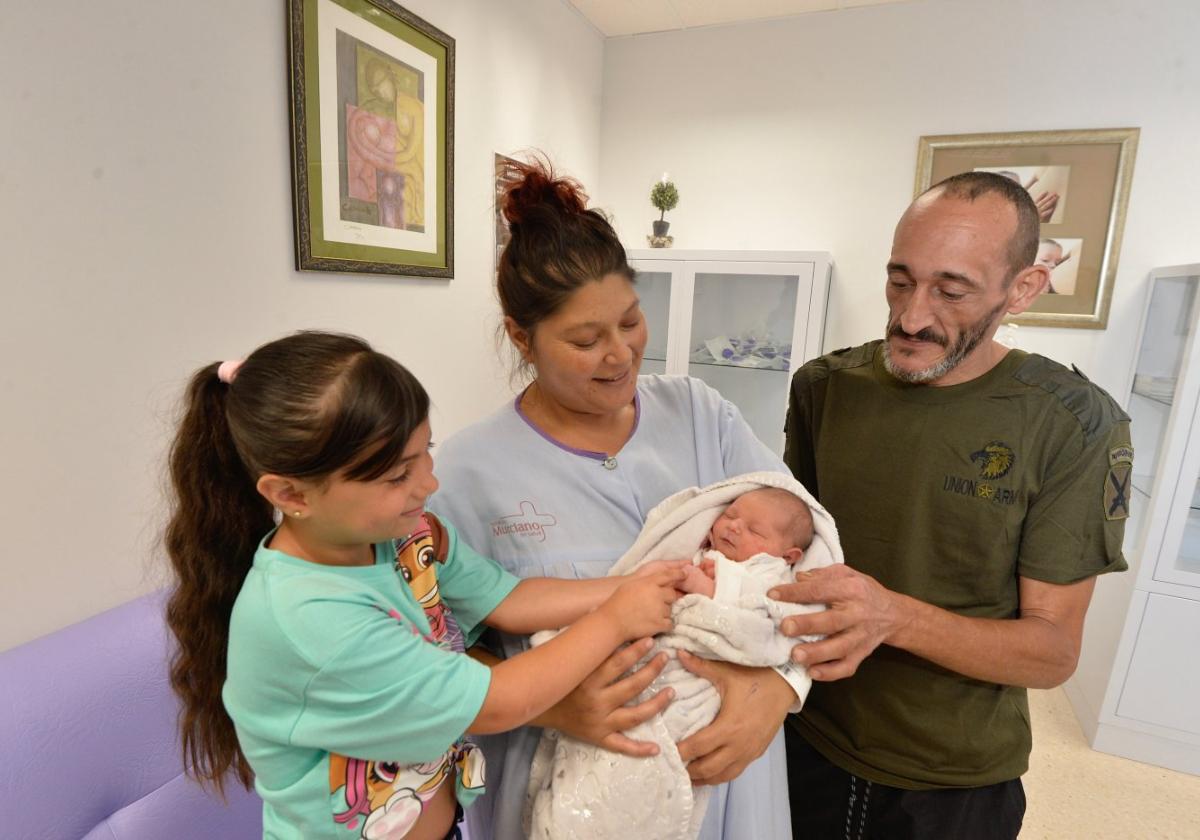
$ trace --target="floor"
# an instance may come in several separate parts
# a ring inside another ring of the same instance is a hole
[[[1030,770],[1024,777],[1028,806],[1020,840],[1117,840],[1200,840],[1200,777],[1172,771],[1095,751],[1089,748],[1063,690],[1029,691],[1034,740]]]

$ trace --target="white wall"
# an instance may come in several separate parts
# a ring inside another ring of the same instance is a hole
[[[294,272],[284,3],[231,0],[181,4],[131,0],[60,4],[5,0],[0,37],[0,213],[3,303],[0,307],[0,433],[4,456],[0,519],[5,539],[0,606],[0,650],[78,620],[161,584],[164,578],[156,542],[161,524],[161,462],[176,397],[190,371],[211,360],[242,355],[263,341],[305,326],[361,333],[412,368],[433,396],[435,435],[441,438],[495,406],[510,391],[492,341],[498,319],[491,282],[491,153],[538,146],[587,184],[597,180],[603,40],[562,0],[406,0],[403,5],[457,39],[456,276],[452,281]]]
[[[880,335],[887,315],[881,288],[894,225],[912,197],[919,136],[936,134],[1138,126],[1142,131],[1109,327],[1104,331],[1020,327],[1019,346],[1077,365],[1119,398],[1123,398],[1149,267],[1200,260],[1200,207],[1193,198],[1200,186],[1200,58],[1195,39],[1200,30],[1200,5],[1191,0],[1161,0],[1139,5],[1120,0],[918,0],[765,22],[609,40],[605,50],[600,197],[615,212],[622,239],[641,248],[656,212],[648,202],[649,187],[667,170],[680,189],[681,204],[667,216],[678,248],[829,249],[835,262],[825,349],[853,345]]]
[[[615,213],[618,230],[627,244],[642,243],[657,212],[647,202],[651,184],[668,170],[681,192],[680,206],[668,216],[677,248],[829,249],[835,262],[825,343],[826,351],[880,337],[886,318],[882,284],[894,226],[911,197],[920,135],[1133,126],[1142,128],[1119,267],[1107,331],[1019,327],[1018,345],[1078,367],[1124,402],[1149,268],[1200,260],[1200,50],[1200,5],[1193,0],[1162,0],[1138,5],[1121,0],[918,0],[776,21],[610,40],[605,47],[600,196]],[[1132,573],[1102,577],[1091,609],[1078,680],[1094,696],[1101,697],[1136,575]]]

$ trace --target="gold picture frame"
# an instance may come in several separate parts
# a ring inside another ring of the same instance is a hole
[[[1037,205],[1043,228],[1038,259],[1051,268],[1051,285],[1024,314],[1007,318],[1006,322],[1038,326],[1101,329],[1106,328],[1117,268],[1139,134],[1139,128],[1093,129],[926,136],[920,137],[914,195],[918,195],[945,178],[967,171],[995,171],[1024,185]]]
[[[391,0],[287,0],[289,41],[294,217],[297,269],[453,278],[454,110],[455,40]]]

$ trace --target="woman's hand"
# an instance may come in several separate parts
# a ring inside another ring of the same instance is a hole
[[[782,724],[796,696],[790,685],[772,669],[747,667],[734,664],[703,659],[681,650],[678,658],[687,670],[710,681],[717,689],[721,699],[721,710],[711,724],[678,743],[680,757],[688,764],[689,775],[694,785],[712,785],[729,781],[739,776],[750,763],[764,753]]]
[[[664,689],[642,703],[629,707],[624,705],[638,696],[661,672],[667,661],[666,654],[660,653],[635,673],[622,678],[652,647],[652,639],[647,638],[627,646],[611,656],[566,697],[534,722],[538,725],[557,729],[577,739],[616,752],[637,757],[653,756],[659,752],[658,746],[651,742],[635,741],[622,733],[661,712],[675,695],[672,689]]]

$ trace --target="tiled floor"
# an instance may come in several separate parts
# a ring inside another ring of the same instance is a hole
[[[1200,840],[1200,778],[1090,750],[1063,690],[1029,691],[1034,740],[1030,769],[1024,778],[1028,804],[1021,840],[1159,840]]]

